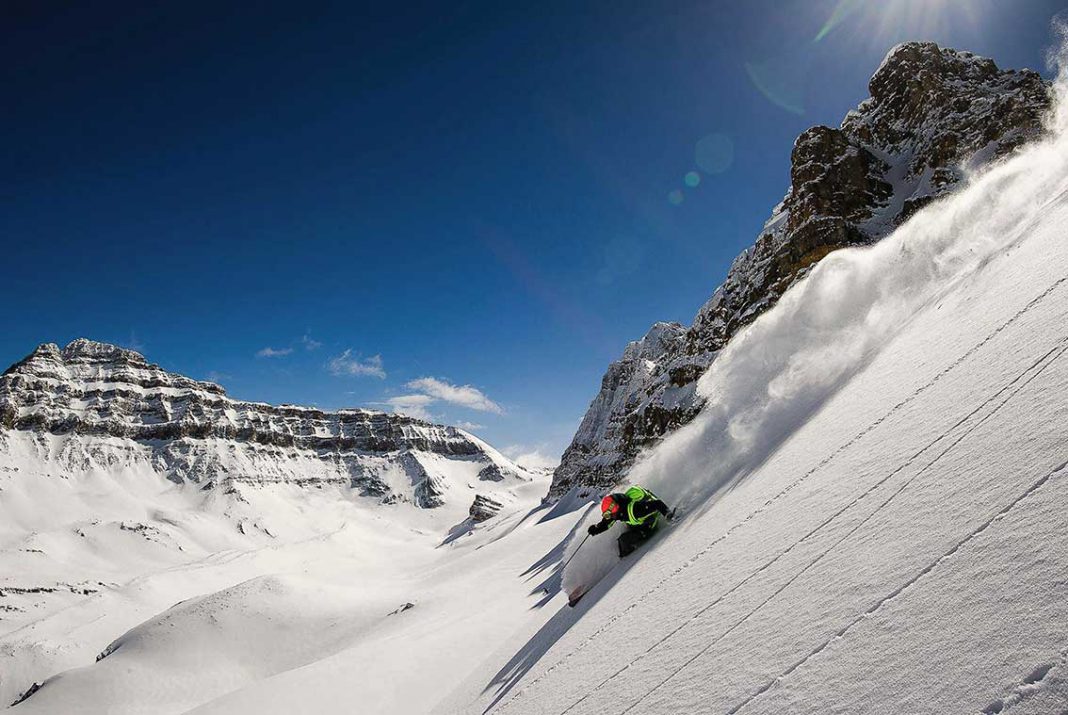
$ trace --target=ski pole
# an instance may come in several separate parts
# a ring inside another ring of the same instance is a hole
[[[561,570],[565,569],[570,562],[577,554],[586,541],[590,536],[589,532],[569,558],[566,560],[561,568]]]

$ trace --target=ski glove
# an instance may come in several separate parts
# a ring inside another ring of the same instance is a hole
[[[588,534],[592,536],[603,532],[607,530],[611,526],[611,522],[603,520],[591,525],[588,529]]]

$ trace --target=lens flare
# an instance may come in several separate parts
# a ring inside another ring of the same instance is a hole
[[[699,140],[695,146],[694,160],[699,169],[707,174],[712,175],[722,173],[728,170],[734,162],[734,143],[730,137],[721,133],[710,133]]]
[[[828,18],[824,20],[811,41],[785,51],[780,55],[745,62],[745,71],[756,89],[773,104],[789,112],[800,115],[805,114],[805,88],[808,81],[814,46],[832,35],[841,36],[851,43],[865,44],[884,49],[904,40],[931,39],[946,35],[951,30],[959,35],[962,30],[976,32],[994,4],[993,0],[838,0]]]
[[[868,2],[864,0],[839,0],[831,14],[814,38],[813,42],[820,42],[848,19],[856,17],[855,25],[861,31],[852,33],[854,37],[866,37],[874,44],[884,44],[897,41],[903,36],[918,37],[928,37],[965,26],[973,30],[977,28],[992,0],[882,0],[878,2]]]
[[[823,39],[849,16],[858,10],[860,6],[857,0],[839,0],[831,15],[821,28],[815,37],[813,42],[819,42]]]
[[[775,57],[759,62],[746,62],[744,66],[748,77],[764,97],[777,106],[793,114],[800,115],[805,114],[804,101],[804,93],[805,83],[811,58],[808,53],[802,53],[798,56],[785,57]]]

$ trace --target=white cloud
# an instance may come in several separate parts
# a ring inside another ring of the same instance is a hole
[[[386,374],[383,368],[383,362],[380,355],[375,355],[365,359],[358,357],[352,357],[352,350],[345,350],[342,354],[331,359],[327,366],[331,373],[337,376],[370,376],[385,380]]]
[[[292,348],[288,348],[276,349],[269,346],[259,350],[255,355],[260,358],[271,358],[287,356],[293,352]]]
[[[228,374],[212,370],[207,373],[206,378],[209,381],[218,384],[224,381],[229,380],[233,377]]]
[[[503,414],[503,409],[478,389],[469,385],[458,386],[432,377],[424,377],[407,383],[407,387],[446,402],[475,410],[499,414]]]
[[[428,421],[442,422],[443,418],[430,412],[429,407],[440,402],[461,406],[470,409],[502,415],[503,409],[476,388],[468,385],[457,386],[435,378],[425,377],[408,382],[406,386],[417,392],[391,397],[380,403],[389,407],[392,411]],[[331,361],[331,370],[337,374],[345,374],[346,370],[341,369],[341,364],[348,365],[353,362],[347,350],[342,356]],[[483,429],[483,425],[468,421],[461,421],[454,424],[462,429],[474,430]],[[376,356],[364,362],[377,361],[377,367],[381,367],[381,360]],[[380,376],[386,376],[383,371]]]
[[[311,351],[317,350],[322,346],[322,342],[313,339],[307,333],[302,336],[301,341],[306,350]]]
[[[544,446],[531,447],[526,445],[515,444],[499,450],[519,466],[534,469],[552,469],[559,465],[560,461],[559,457],[551,457],[543,451]]]
[[[435,401],[431,396],[419,394],[413,394],[411,395],[403,395],[394,397],[387,400],[386,404],[390,406],[394,412],[401,413],[415,418],[430,421],[434,420],[432,416],[426,408]]]

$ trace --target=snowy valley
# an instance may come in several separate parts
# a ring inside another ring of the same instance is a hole
[[[978,104],[1022,111],[1025,127],[979,130],[938,168],[922,162],[909,169],[870,144],[882,182],[897,165],[900,179],[876,203],[890,213],[857,212],[864,234],[812,254],[775,280],[762,268],[734,273],[768,277],[772,299],[744,290],[754,310],[717,343],[685,348],[682,326],[659,326],[612,368],[558,474],[525,469],[465,430],[369,410],[329,411],[237,401],[216,385],[169,373],[132,351],[87,340],[41,347],[0,376],[0,704],[17,713],[826,713],[939,713],[1061,715],[1068,710],[1068,106],[1063,71],[1051,102],[1035,73],[1005,75],[970,54],[947,52],[949,71],[992,90]],[[620,562],[612,534],[584,539],[601,488],[621,481],[643,483],[679,510],[679,515],[638,553]],[[665,421],[620,454],[620,435],[605,427],[651,405],[681,407],[687,418]],[[847,116],[845,156],[857,158],[863,114]],[[819,175],[792,187],[797,202],[822,195]],[[911,63],[931,48],[911,45],[890,56]],[[768,231],[787,249],[794,236],[773,218]],[[566,606],[567,591],[589,589],[574,609]],[[737,265],[758,264],[759,247]]]
[[[467,538],[478,524],[492,519],[485,537],[514,529],[547,490],[548,474],[523,469],[469,433],[399,415],[357,409],[332,413],[292,406],[276,407],[230,399],[217,385],[166,372],[134,351],[81,339],[64,348],[45,344],[0,377],[0,575],[3,634],[0,646],[0,692],[7,706],[52,674],[101,660],[93,669],[68,673],[22,708],[42,704],[46,711],[113,711],[117,697],[129,712],[180,711],[251,681],[322,658],[325,649],[354,653],[365,640],[365,673],[406,660],[406,628],[421,627],[423,611],[463,614],[467,593],[452,562],[475,548]],[[430,647],[423,671],[447,676],[449,669]],[[414,687],[384,673],[377,678],[391,703],[395,687]],[[398,657],[381,659],[382,638],[399,643]],[[232,655],[224,656],[214,637],[224,633]],[[99,677],[114,668],[115,683],[102,689]],[[88,677],[95,699],[73,684]],[[144,677],[130,677],[125,669],[133,662]],[[49,704],[52,689],[67,705]],[[256,632],[275,618],[279,629]],[[376,702],[365,688],[364,702]]]

